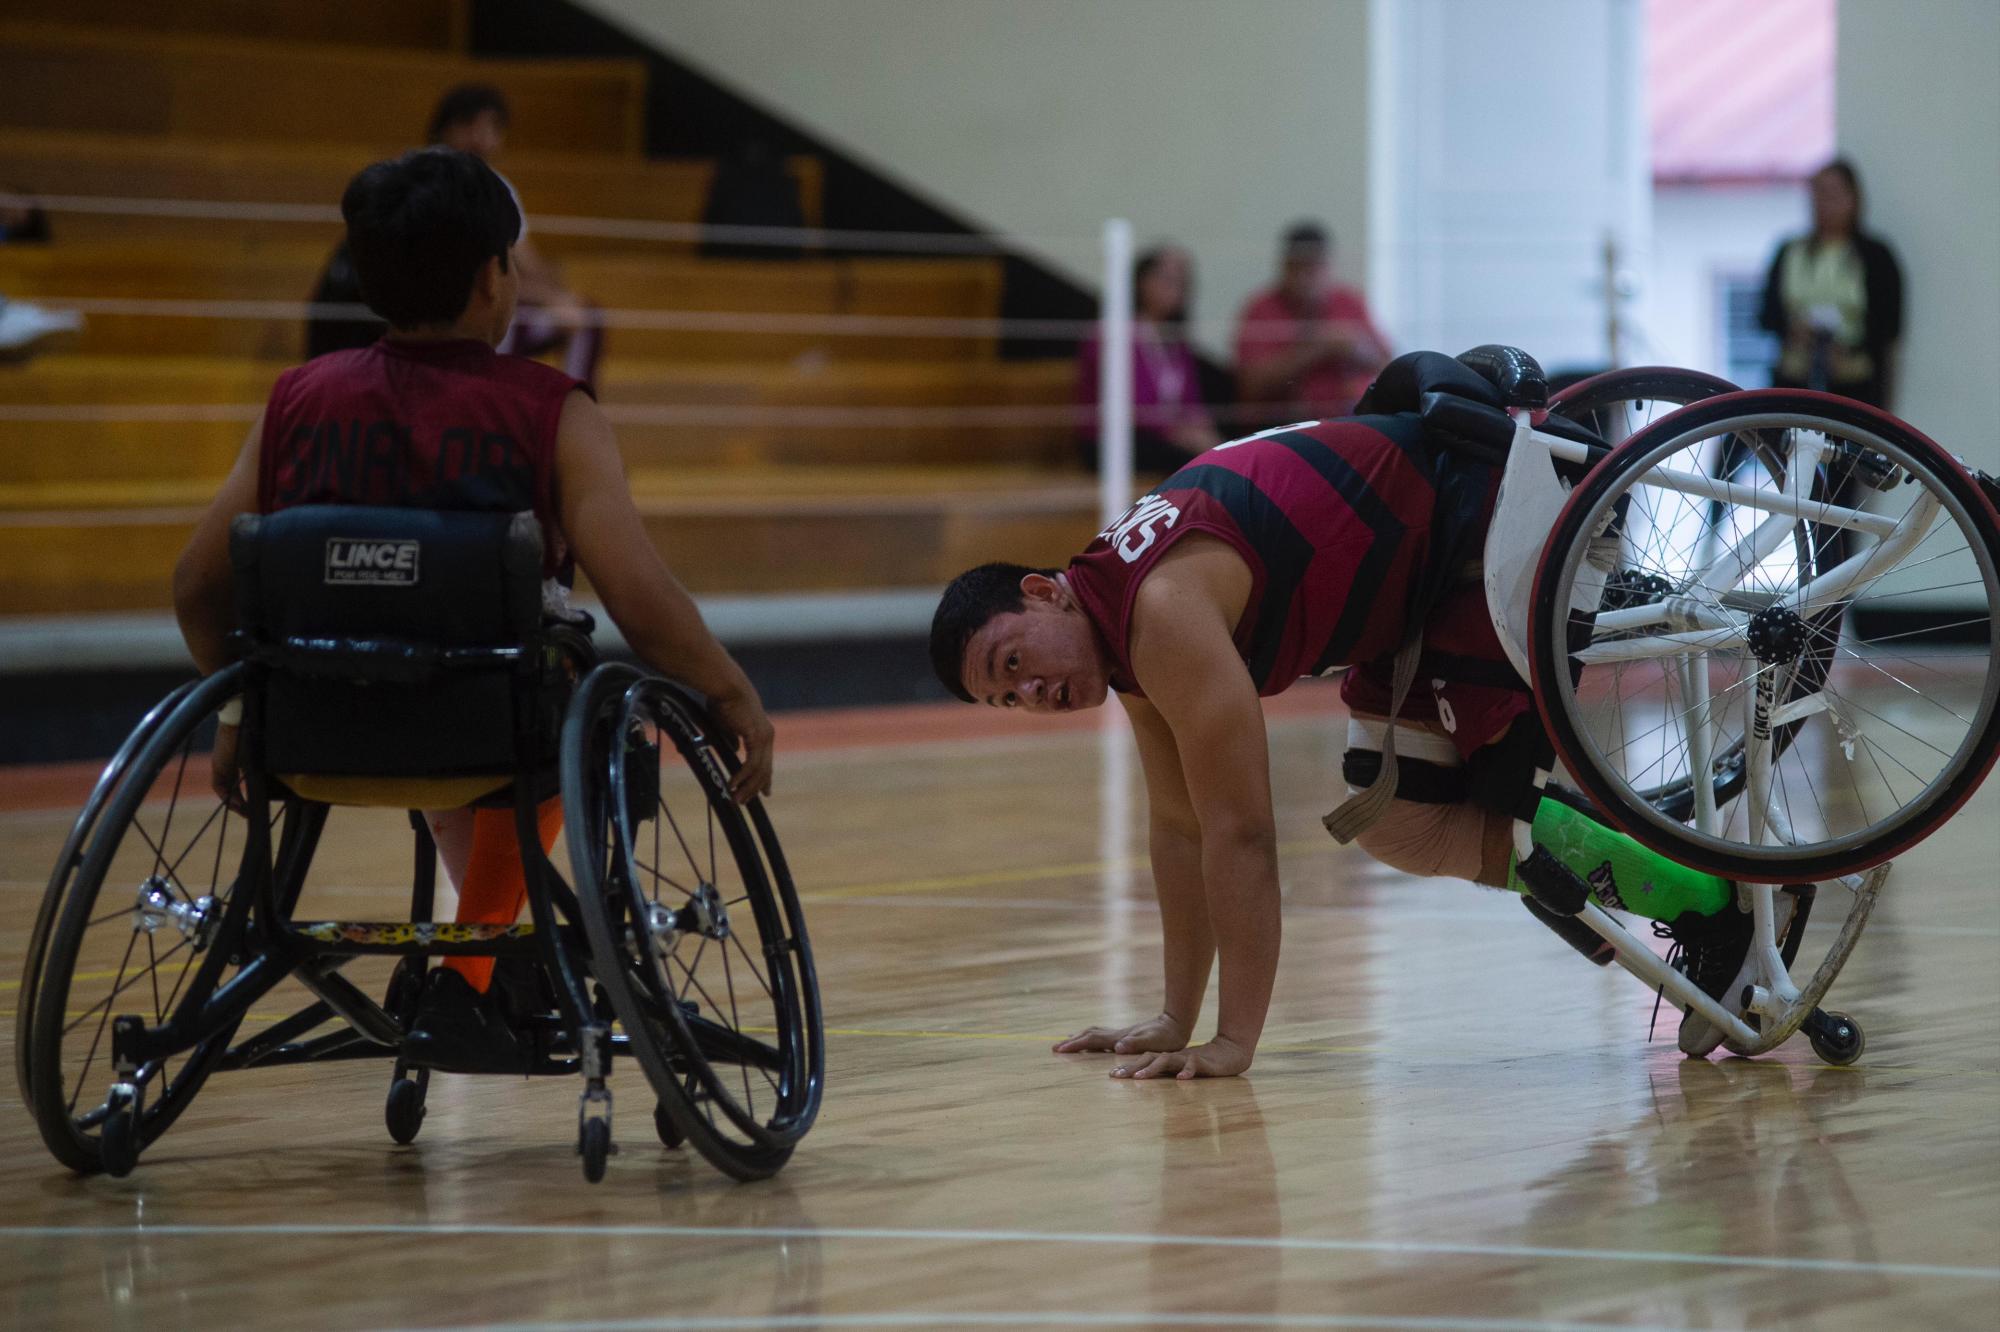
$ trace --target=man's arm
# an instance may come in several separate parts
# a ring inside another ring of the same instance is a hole
[[[1233,627],[1249,594],[1250,572],[1239,556],[1222,543],[1198,538],[1184,539],[1144,580],[1135,605],[1131,644],[1134,673],[1171,733],[1180,755],[1198,756],[1182,765],[1186,791],[1199,828],[1201,876],[1210,925],[1220,958],[1220,1001],[1216,1035],[1208,1044],[1187,1051],[1160,1055],[1131,1072],[1136,1077],[1231,1075],[1248,1069],[1263,1028],[1279,957],[1280,902],[1265,725],[1256,689],[1233,642]]]
[[[230,472],[197,525],[177,563],[173,578],[174,605],[180,630],[197,667],[204,677],[227,664],[227,636],[235,626],[232,568],[229,551],[229,530],[235,516],[257,510],[258,469],[264,414],[260,411]]]
[[[1156,708],[1144,700],[1122,695],[1121,700],[1132,722],[1148,791],[1150,861],[1162,923],[1164,955],[1164,1003],[1160,1015],[1126,1028],[1092,1027],[1053,1047],[1057,1052],[1112,1051],[1121,1054],[1184,1049],[1197,1021],[1216,950],[1202,880],[1200,827],[1189,798],[1172,732]]]
[[[749,679],[710,633],[693,601],[656,552],[633,502],[610,425],[596,403],[579,390],[568,395],[560,421],[556,460],[557,495],[562,528],[585,575],[633,649],[649,666],[707,695],[723,723],[744,743],[744,762],[731,785],[738,801],[770,792],[774,730]]]

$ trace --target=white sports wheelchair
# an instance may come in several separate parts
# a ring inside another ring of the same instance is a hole
[[[593,658],[586,625],[543,615],[541,531],[528,515],[312,506],[237,520],[231,542],[240,624],[234,665],[175,691],[143,719],[106,768],[63,847],[32,934],[18,1012],[17,1077],[48,1149],[71,1170],[124,1175],[179,1117],[211,1073],[359,1059],[391,1061],[385,1126],[399,1144],[418,1136],[432,1068],[412,1066],[404,1043],[432,957],[495,956],[495,984],[530,1073],[581,1078],[577,1147],[586,1179],[600,1180],[612,1151],[610,1074],[619,1057],[634,1057],[648,1082],[655,1132],[668,1148],[688,1142],[728,1175],[751,1180],[777,1172],[814,1121],[823,1090],[823,1040],[816,976],[800,903],[775,833],[759,801],[738,808],[727,795],[736,752],[696,699],[667,680]],[[298,918],[329,810],[347,804],[409,809],[416,842],[410,918],[391,922]],[[473,804],[513,811],[532,923],[495,925],[432,923],[437,853],[419,811]],[[242,696],[241,796],[226,802],[212,791],[207,757],[219,709]],[[537,807],[560,792],[573,888],[542,853]],[[341,972],[369,954],[399,959],[379,1002]],[[288,981],[304,1006],[284,1012]]]
[[[1895,857],[1939,828],[1979,786],[2000,752],[2000,648],[1991,613],[2000,596],[2000,486],[1891,415],[1833,395],[1793,390],[1743,391],[1710,376],[1659,367],[1612,371],[1550,396],[1539,365],[1516,349],[1486,346],[1456,359],[1476,376],[1443,366],[1442,387],[1408,386],[1416,409],[1446,446],[1503,471],[1482,565],[1489,610],[1506,653],[1532,688],[1560,769],[1535,773],[1538,787],[1559,775],[1604,816],[1657,854],[1736,881],[1754,922],[1740,1016],[1668,964],[1589,897],[1589,885],[1536,848],[1524,818],[1515,823],[1522,875],[1541,907],[1608,940],[1624,968],[1715,1025],[1732,1053],[1763,1054],[1803,1028],[1817,1054],[1835,1065],[1853,1062],[1865,1046],[1859,1024],[1818,1007],[1856,943]],[[1797,959],[1814,898],[1831,894],[1847,911],[1816,962]]]

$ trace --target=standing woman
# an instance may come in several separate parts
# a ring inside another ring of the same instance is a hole
[[[1191,259],[1186,251],[1167,243],[1149,248],[1136,259],[1133,278],[1133,373],[1135,469],[1170,474],[1195,455],[1221,441],[1203,398],[1198,367],[1186,338],[1193,284]],[[1099,399],[1100,332],[1094,330],[1079,352],[1079,401],[1086,407],[1086,435],[1080,442],[1087,466],[1096,466],[1095,426]]]
[[[1826,164],[1811,179],[1812,231],[1782,243],[1769,269],[1759,323],[1783,340],[1772,378],[1775,386],[1820,389],[1886,409],[1894,392],[1895,362],[1903,325],[1903,280],[1900,266],[1886,243],[1861,229],[1862,193],[1853,165],[1841,157]]]

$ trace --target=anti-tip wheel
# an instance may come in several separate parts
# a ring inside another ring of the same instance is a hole
[[[136,1165],[138,1151],[135,1107],[131,1101],[115,1097],[101,1126],[100,1153],[103,1170],[113,1178],[123,1178],[131,1174]]]
[[[657,1134],[662,1144],[669,1149],[679,1148],[686,1140],[663,1103],[656,1103],[653,1118]]]
[[[420,1079],[404,1076],[392,1080],[385,1104],[385,1123],[391,1137],[398,1145],[407,1145],[416,1139],[426,1115],[425,1088]]]
[[[582,1158],[584,1176],[589,1183],[598,1183],[604,1178],[611,1144],[609,1121],[601,1116],[584,1119],[580,1127],[579,1152]]]
[[[1816,1011],[1803,1025],[1812,1049],[1819,1058],[1830,1065],[1845,1066],[1854,1063],[1865,1050],[1865,1035],[1859,1024],[1846,1014]]]

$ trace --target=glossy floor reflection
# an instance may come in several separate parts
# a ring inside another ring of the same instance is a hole
[[[1143,797],[1124,741],[1067,725],[986,738],[957,711],[794,723],[774,811],[808,901],[828,1017],[831,1079],[824,1117],[779,1178],[747,1187],[655,1142],[637,1070],[619,1069],[618,1156],[601,1186],[585,1185],[573,1154],[575,1085],[439,1076],[418,1143],[395,1148],[381,1125],[386,1065],[218,1076],[128,1180],[71,1178],[44,1151],[9,1081],[0,1118],[0,1322],[26,1327],[187,1326],[1124,1326],[1173,1321],[1235,1326],[1990,1327],[2000,1295],[2000,920],[1993,909],[2000,782],[1899,867],[1833,999],[1866,1024],[1870,1050],[1854,1069],[1823,1067],[1799,1041],[1763,1061],[1682,1061],[1666,1017],[1648,1043],[1649,996],[1625,975],[1591,970],[1503,895],[1403,879],[1325,840],[1316,819],[1332,802],[1342,728],[1323,691],[1298,690],[1273,712],[1273,751],[1288,902],[1283,970],[1268,1040],[1250,1076],[1233,1082],[1135,1085],[1106,1079],[1109,1057],[1054,1057],[1048,1042],[1087,1023],[1143,1016],[1157,1001],[1158,944],[1143,861]],[[367,917],[395,910],[408,855],[396,815],[337,812],[308,895],[329,915]],[[24,936],[69,811],[0,812],[0,1042],[9,1045]]]

